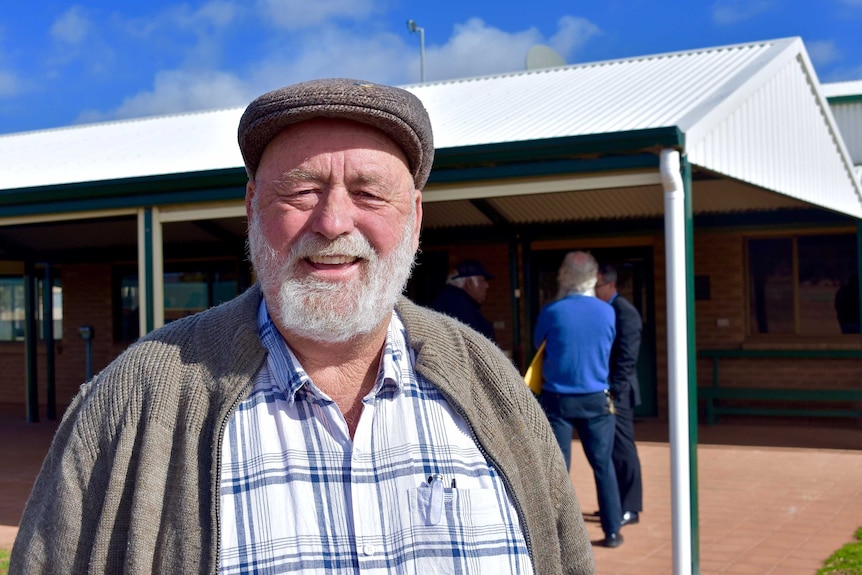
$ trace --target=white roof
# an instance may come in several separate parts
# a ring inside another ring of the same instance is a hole
[[[854,81],[849,81],[829,83],[825,83],[821,85],[822,91],[827,98],[853,96],[862,96],[862,80],[858,80]]]
[[[853,167],[800,38],[785,39],[435,83],[405,86],[423,100],[431,116],[437,149],[678,126],[686,135],[686,153],[693,164],[752,184],[846,214],[862,217],[859,183],[853,176]],[[235,131],[242,108],[22,133],[0,136],[0,189],[5,189],[242,167]]]
[[[243,166],[236,135],[242,108],[229,109],[74,126],[65,128],[0,135],[0,189],[10,189],[203,171]]]
[[[829,103],[834,118],[841,131],[845,145],[854,163],[858,166],[862,165],[862,81],[823,84],[823,92],[828,98],[832,98]],[[857,171],[857,181],[859,180]]]

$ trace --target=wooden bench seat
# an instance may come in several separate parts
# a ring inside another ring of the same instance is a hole
[[[720,359],[748,359],[759,358],[782,359],[862,359],[862,350],[798,350],[776,349],[735,349],[705,349],[698,352],[699,357],[713,359],[713,371],[712,386],[698,386],[698,398],[705,400],[706,424],[714,424],[719,414],[819,417],[839,417],[862,418],[862,380],[858,388],[848,389],[821,388],[815,389],[744,387],[721,387],[719,379]],[[810,403],[823,403],[822,407],[811,407]],[[792,403],[809,404],[797,406],[787,406]]]

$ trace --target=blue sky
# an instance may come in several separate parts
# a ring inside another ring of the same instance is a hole
[[[802,37],[821,82],[862,79],[862,0],[727,0],[675,2],[605,0],[600,2],[481,0],[430,0],[421,3],[404,0],[214,0],[179,3],[157,0],[92,1],[75,3],[56,0],[8,1],[0,18],[0,134],[74,124],[244,105],[260,93],[291,82],[326,76],[344,76],[396,84],[414,83],[420,80],[419,34],[409,32],[406,21],[412,19],[425,30],[425,79],[429,81],[524,70],[527,50],[538,43],[552,47],[570,64],[794,36]]]

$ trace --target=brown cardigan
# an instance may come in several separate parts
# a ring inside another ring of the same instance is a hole
[[[141,339],[83,387],[64,416],[24,512],[11,558],[10,574],[70,573],[216,573],[219,543],[218,482],[222,432],[236,405],[246,396],[267,354],[258,339],[256,315],[261,295],[257,285],[229,303],[170,324]],[[511,363],[492,343],[455,321],[402,299],[396,307],[417,357],[416,370],[435,384],[470,426],[478,442],[499,471],[518,510],[536,575],[594,573],[594,559],[579,506],[557,445],[543,412]]]

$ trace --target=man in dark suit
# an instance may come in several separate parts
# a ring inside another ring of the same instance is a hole
[[[643,326],[640,314],[634,306],[617,292],[617,271],[612,265],[601,265],[599,271],[596,296],[611,304],[615,311],[616,319],[616,334],[610,357],[609,387],[614,399],[616,409],[615,436],[612,457],[618,481],[621,505],[623,512],[622,525],[638,523],[642,505],[642,488],[641,467],[634,437],[634,407],[641,403],[637,375],[637,363]]]

